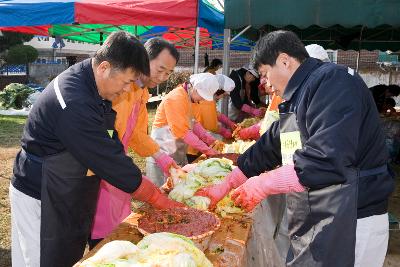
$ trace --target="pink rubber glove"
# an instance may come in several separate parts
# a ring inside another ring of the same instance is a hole
[[[184,207],[184,205],[178,202],[169,199],[167,195],[163,194],[157,186],[150,181],[147,177],[143,176],[141,184],[136,191],[131,194],[133,198],[147,203],[158,209],[164,209],[178,207]]]
[[[226,139],[228,139],[232,138],[232,132],[229,130],[221,126],[219,126],[218,133],[220,135]]]
[[[260,117],[261,117],[264,115],[265,111],[262,109],[260,109],[254,108],[246,104],[244,104],[241,109],[242,111],[247,113],[253,116]]]
[[[235,123],[232,121],[225,115],[221,113],[217,116],[219,122],[220,122],[227,126],[232,130],[233,130],[237,127]]]
[[[247,128],[241,129],[238,134],[239,139],[244,140],[251,139],[256,140],[260,138],[260,134],[259,133],[261,124],[259,123],[256,124],[251,126]]]
[[[153,156],[154,158],[156,163],[160,168],[166,176],[168,176],[170,175],[169,171],[171,167],[178,168],[178,166],[176,163],[170,156],[163,152],[158,152]]]
[[[286,165],[269,172],[249,178],[246,182],[237,188],[232,195],[235,205],[240,206],[248,212],[252,210],[264,199],[270,195],[294,192],[301,192],[306,189],[300,184],[293,165]]]
[[[192,130],[194,134],[195,134],[204,142],[209,146],[213,144],[216,140],[212,135],[208,133],[206,129],[198,122],[197,121],[194,125]]]
[[[218,202],[228,194],[231,190],[236,188],[242,184],[246,182],[247,178],[237,166],[232,172],[227,175],[223,182],[215,185],[206,187],[199,190],[194,195],[204,196],[210,198],[211,201],[209,207],[212,211]]]
[[[219,154],[219,152],[213,149],[208,146],[202,141],[191,131],[189,130],[185,135],[183,138],[183,141],[187,144],[195,149],[200,151],[206,155],[208,156],[212,156],[218,154]]]

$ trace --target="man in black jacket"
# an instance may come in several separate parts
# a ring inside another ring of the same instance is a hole
[[[179,204],[170,200],[149,180],[141,174],[140,170],[125,153],[114,127],[116,114],[112,109],[111,101],[122,92],[130,90],[131,83],[142,76],[149,76],[149,60],[145,48],[135,37],[121,30],[110,35],[94,57],[74,65],[56,77],[45,89],[31,110],[25,126],[21,142],[22,149],[17,155],[14,166],[10,192],[12,227],[12,258],[13,266],[70,267],[82,257],[90,231],[98,194],[100,177],[119,189],[132,194],[133,198],[147,202],[157,208],[168,208]],[[87,175],[89,169],[98,175]]]
[[[262,77],[266,77],[277,92],[285,101],[279,106],[280,120],[274,123],[258,142],[244,153],[238,160],[238,168],[228,175],[224,183],[203,190],[202,194],[210,197],[213,204],[231,189],[236,188],[232,196],[236,204],[249,211],[268,196],[285,194],[286,200],[285,211],[279,214],[287,214],[290,244],[290,251],[287,264],[293,266],[382,266],[386,252],[388,240],[388,219],[387,210],[388,198],[394,187],[393,179],[389,172],[387,164],[388,154],[386,150],[383,131],[379,123],[379,117],[372,97],[362,79],[352,69],[330,63],[325,63],[309,57],[302,43],[294,33],[285,31],[276,31],[268,34],[258,41],[255,50],[255,62]],[[277,227],[281,224],[278,217]]]

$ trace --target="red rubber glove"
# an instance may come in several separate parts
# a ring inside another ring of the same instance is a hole
[[[226,139],[228,139],[232,138],[232,132],[229,130],[221,126],[219,126],[218,133],[220,135]]]
[[[248,212],[252,210],[264,199],[270,195],[294,192],[301,192],[306,189],[300,184],[293,165],[286,165],[269,172],[249,178],[246,182],[237,188],[232,195],[235,205],[240,206]]]
[[[169,171],[171,167],[175,168],[179,168],[179,167],[176,163],[170,156],[163,152],[158,152],[153,156],[154,158],[156,163],[160,168],[166,176],[170,176],[170,172]]]
[[[220,122],[227,126],[232,130],[233,130],[237,127],[235,123],[232,121],[225,115],[221,113],[217,116],[219,122]]]
[[[261,124],[259,123],[256,124],[251,126],[247,128],[241,129],[238,134],[238,138],[242,140],[247,140],[249,139],[256,140],[260,138],[260,134],[259,133]]]
[[[147,177],[143,176],[141,184],[136,191],[132,193],[132,198],[145,202],[158,209],[164,209],[178,207],[184,207],[184,205],[168,198],[167,195],[163,194],[157,186],[150,181]]]
[[[231,173],[227,175],[223,182],[218,184],[202,188],[195,193],[195,195],[208,197],[211,201],[209,207],[211,210],[215,208],[216,204],[230,192],[231,190],[236,188],[242,184],[246,182],[247,178],[237,166]]]

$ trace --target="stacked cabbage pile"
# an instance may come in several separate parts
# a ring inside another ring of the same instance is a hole
[[[170,198],[194,208],[202,210],[207,210],[210,203],[210,199],[206,197],[194,195],[197,190],[204,187],[216,184],[221,183],[227,175],[231,172],[234,167],[233,163],[231,160],[224,158],[211,158],[197,164],[195,168],[187,173],[182,173],[172,172],[171,176],[173,180],[174,188],[169,194]],[[233,202],[229,196],[227,196],[217,204],[216,212],[224,216],[228,213],[239,213],[244,212],[239,208],[234,206]]]
[[[197,248],[191,240],[183,236],[170,233],[155,233],[144,237],[136,246],[128,241],[113,241],[105,245],[92,257],[83,262],[79,267],[151,267],[155,266],[172,267],[213,267],[212,263],[207,259],[202,251]]]

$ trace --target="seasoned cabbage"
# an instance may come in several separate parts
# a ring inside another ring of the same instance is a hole
[[[232,170],[234,166],[231,160],[224,158],[211,158],[197,164],[197,166],[181,178],[174,188],[169,194],[169,198],[185,204],[190,207],[202,210],[207,210],[211,202],[209,198],[201,196],[196,196],[194,195],[198,189],[215,184],[221,183]],[[219,202],[217,206],[216,212],[224,216],[229,213],[242,213],[243,211],[234,205],[230,197],[227,196]]]
[[[189,206],[190,207],[202,210],[207,210],[211,202],[209,198],[201,196],[193,196],[190,198],[185,200],[185,204]]]
[[[239,126],[243,128],[247,128],[253,125],[258,123],[260,120],[260,118],[248,118],[244,119],[240,124],[239,122]]]
[[[234,203],[231,197],[233,190],[221,200],[218,202],[216,207],[215,212],[219,213],[222,217],[228,217],[228,214],[240,214],[244,212],[242,209],[234,205]]]

